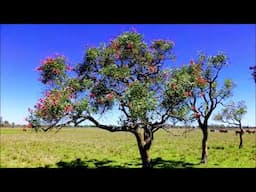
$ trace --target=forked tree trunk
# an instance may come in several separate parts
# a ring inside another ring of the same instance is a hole
[[[207,160],[208,154],[208,149],[207,151],[208,145],[207,147],[208,134],[208,130],[206,126],[205,126],[201,127],[201,129],[203,134],[202,145],[202,150],[201,163],[203,164],[207,163],[208,159]]]
[[[146,140],[142,133],[136,132],[135,134],[139,150],[142,162],[142,167],[145,168],[152,168],[152,166],[151,159],[149,155],[149,151],[151,144],[151,140],[146,142]]]
[[[239,136],[240,140],[239,149],[243,147],[243,138],[242,137],[244,133],[244,129],[243,131],[242,127],[240,123],[239,126],[240,131]]]

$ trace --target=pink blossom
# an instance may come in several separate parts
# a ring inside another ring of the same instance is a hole
[[[69,112],[73,110],[73,106],[69,105],[67,106],[65,106],[64,109],[65,112]]]
[[[168,77],[168,73],[163,73],[163,78],[167,78]]]
[[[206,94],[204,92],[200,92],[199,94],[200,96],[204,96]]]
[[[92,92],[90,95],[90,98],[94,98],[95,96],[94,92],[93,94]]]
[[[71,94],[69,97],[70,99],[75,98],[76,95],[75,94]]]
[[[37,71],[41,71],[42,69],[41,65],[40,67],[36,67],[35,71],[36,70]]]
[[[115,59],[119,59],[120,57],[120,55],[119,54],[115,54]]]
[[[200,118],[201,114],[199,113],[194,113],[194,117],[196,118]]]
[[[153,65],[149,66],[149,70],[152,74],[153,73],[157,72],[157,67]]]
[[[111,93],[110,93],[106,95],[107,99],[112,100],[114,97],[115,96]]]
[[[44,99],[40,98],[39,97],[39,102],[42,103],[44,102]]]
[[[46,97],[49,97],[50,95],[50,91],[47,91],[45,94]]]
[[[60,69],[54,69],[53,72],[58,75],[61,73]]]
[[[195,64],[193,60],[190,60],[190,65],[194,65]]]
[[[128,43],[127,48],[131,49],[132,48],[132,44],[130,43]]]
[[[55,98],[54,97],[52,102],[54,106],[55,104],[55,107],[58,103],[58,100]]]
[[[42,109],[43,105],[40,103],[39,102],[36,106],[37,109]]]
[[[70,66],[66,66],[66,70],[70,71],[74,69]]]

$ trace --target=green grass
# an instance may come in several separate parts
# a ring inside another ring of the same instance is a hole
[[[37,133],[29,131],[25,132],[16,128],[2,128],[0,138],[0,167],[67,167],[82,167],[95,168],[99,167],[128,168],[141,168],[141,162],[135,138],[131,133],[112,133],[96,128],[89,128],[85,129],[79,128],[69,128],[63,129],[57,133],[51,132],[44,133],[42,132]],[[238,150],[239,137],[235,135],[234,130],[227,133],[209,133],[209,143],[208,141],[209,151],[208,164],[204,165],[199,164],[201,152],[201,141],[202,135],[199,129],[188,133],[187,136],[175,136],[164,131],[160,131],[156,133],[150,152],[155,168],[223,168],[227,167],[236,168],[256,168],[256,135],[244,134],[244,148]],[[171,130],[176,134],[181,134],[184,130]]]

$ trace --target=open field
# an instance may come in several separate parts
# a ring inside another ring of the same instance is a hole
[[[0,167],[27,167],[83,167],[94,168],[98,167],[129,168],[141,168],[141,162],[135,138],[131,133],[112,133],[96,128],[65,128],[55,134],[54,131],[46,133],[41,132],[37,133],[29,131],[25,132],[20,128],[1,128],[0,143]],[[201,154],[201,141],[202,135],[200,130],[197,129],[190,132],[186,136],[175,136],[162,130],[156,133],[150,152],[154,164],[154,168],[183,168],[187,167],[200,168],[256,168],[256,134],[244,134],[244,148],[238,150],[239,136],[235,136],[235,131],[230,131],[227,133],[209,132],[209,161],[207,165],[198,165]],[[171,132],[178,135],[182,134],[185,130],[171,130]]]

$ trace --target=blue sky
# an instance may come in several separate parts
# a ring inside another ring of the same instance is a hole
[[[27,111],[28,107],[33,107],[39,97],[41,97],[44,88],[38,80],[39,76],[35,69],[46,56],[56,53],[64,54],[69,60],[74,65],[82,61],[86,45],[95,46],[102,42],[106,42],[123,32],[129,30],[133,27],[140,33],[144,35],[145,41],[149,41],[162,38],[174,41],[175,45],[174,49],[176,57],[176,61],[172,65],[179,66],[187,63],[192,59],[196,57],[197,53],[201,50],[210,55],[216,54],[219,50],[225,52],[229,58],[230,65],[221,72],[220,79],[227,78],[231,78],[236,84],[232,101],[245,100],[248,107],[248,112],[243,121],[244,125],[252,126],[256,124],[255,119],[255,84],[250,75],[249,66],[256,63],[256,55],[255,25],[235,24],[160,24],[94,24],[58,24],[18,24],[3,24],[0,29],[0,40],[1,46],[0,50],[1,74],[1,116],[6,120],[20,124],[25,124],[24,119],[28,113]],[[101,118],[103,122],[114,123],[117,119],[116,112],[114,111],[107,115]]]

